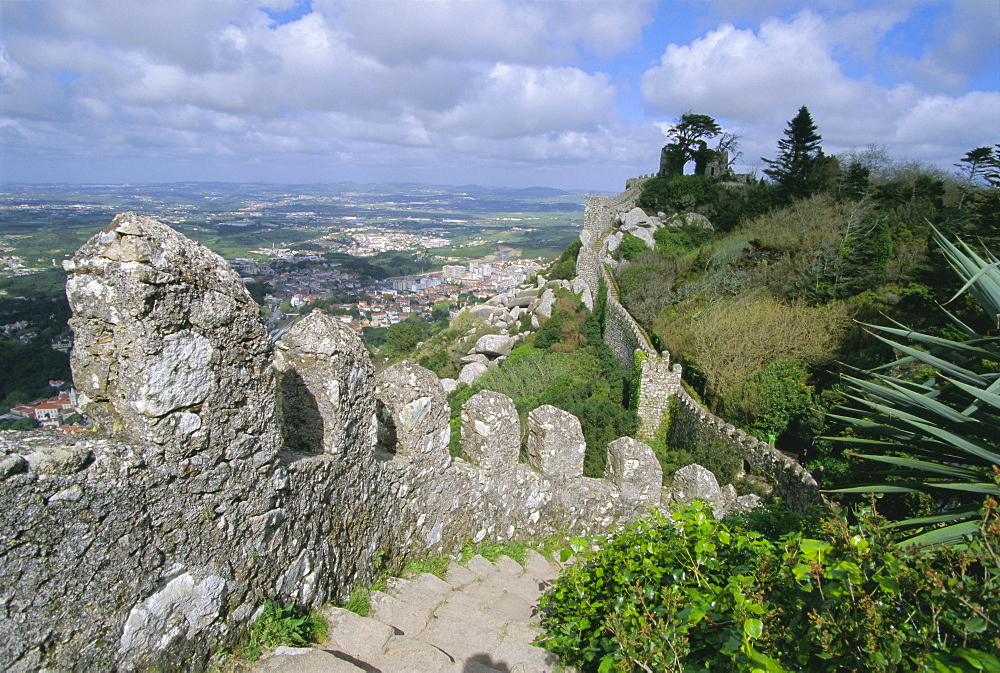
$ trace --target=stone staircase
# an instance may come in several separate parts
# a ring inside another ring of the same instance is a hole
[[[560,571],[560,566],[529,549],[522,565],[503,555],[494,563],[478,555],[463,565],[452,562],[444,580],[426,573],[409,580],[391,579],[386,592],[372,591],[372,617],[364,617],[340,608],[328,608],[323,612],[329,624],[327,641],[310,648],[278,648],[273,655],[256,663],[253,671],[287,673],[365,672],[372,673],[536,673],[565,670],[554,655],[531,643],[539,634],[537,608],[538,598]]]

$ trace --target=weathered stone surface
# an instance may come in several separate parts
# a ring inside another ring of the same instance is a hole
[[[184,458],[212,447],[214,454],[246,452],[250,444],[277,447],[277,430],[274,414],[274,387],[267,360],[272,347],[256,306],[237,275],[218,255],[183,237],[165,225],[134,213],[124,213],[91,239],[65,265],[70,272],[66,292],[74,315],[70,322],[75,335],[72,362],[75,384],[82,394],[84,412],[100,426],[109,430],[120,429],[130,436],[164,447],[161,456],[146,456],[150,462],[159,462],[164,454]]]
[[[474,363],[480,363],[478,364],[488,365],[490,360],[485,354],[474,352],[464,356],[460,359],[459,364],[463,366]]]
[[[676,214],[668,218],[665,223],[670,226],[680,227],[685,226],[695,226],[714,231],[714,227],[708,217],[698,213],[688,212]]]
[[[527,463],[549,478],[557,480],[574,479],[582,476],[584,456],[586,445],[579,420],[569,413],[550,405],[545,405],[530,412],[528,418]]]
[[[656,456],[649,446],[629,437],[624,437],[609,443],[608,448],[605,478],[618,487],[625,499],[651,507],[659,504],[662,485],[662,469]]]
[[[457,388],[458,384],[457,379],[449,378],[442,378],[440,382],[444,390],[446,395],[451,393]]]
[[[126,653],[135,650],[165,649],[174,638],[190,639],[209,626],[218,618],[225,596],[226,582],[222,577],[214,575],[199,580],[186,572],[169,581],[166,586],[132,609],[125,624],[119,643],[119,652]]]
[[[32,471],[41,474],[70,474],[80,471],[92,460],[92,453],[84,447],[67,448],[63,447],[45,446],[24,456],[25,460]]]
[[[450,432],[449,420],[450,412],[443,390],[436,377],[432,372],[409,361],[403,361],[389,367],[378,376],[376,389],[379,447],[391,453],[396,453],[435,470],[444,469],[450,462],[448,451]]]
[[[514,340],[510,336],[499,334],[487,334],[479,338],[476,343],[471,352],[482,354],[490,358],[494,358],[498,356],[506,356],[510,354],[514,344]]]
[[[488,366],[478,362],[474,362],[464,366],[460,372],[458,380],[459,383],[470,384],[476,380],[488,370]]]
[[[481,320],[487,320],[503,313],[503,309],[499,307],[488,304],[479,304],[473,306],[468,309],[470,315]]]
[[[697,464],[693,464],[682,468],[673,475],[672,491],[676,502],[684,502],[698,498],[712,501],[718,503],[722,503],[722,493],[715,476],[711,471]]]
[[[534,312],[537,317],[551,318],[552,310],[555,300],[555,296],[553,290],[547,288],[540,297],[539,302]]]
[[[517,463],[520,444],[520,427],[518,414],[514,403],[508,396],[488,390],[479,392],[468,400],[463,407],[461,412],[462,434],[461,442],[463,457],[471,463],[487,470],[510,469]]]
[[[303,452],[340,454],[349,451],[366,451],[373,445],[374,375],[372,363],[357,335],[339,320],[320,312],[314,312],[296,323],[276,344],[275,365],[278,374],[282,403],[282,432],[287,448]]]

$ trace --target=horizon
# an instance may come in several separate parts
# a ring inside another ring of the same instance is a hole
[[[655,173],[670,123],[687,112],[712,115],[726,131],[742,136],[736,171],[761,174],[762,157],[774,158],[786,125],[802,104],[809,108],[829,156],[877,145],[895,162],[914,162],[951,172],[967,151],[1000,141],[1000,3],[990,0],[856,0],[769,0],[751,5],[733,0],[641,0],[594,2],[507,0],[388,0],[368,4],[344,0],[216,0],[211,3],[169,0],[123,4],[109,0],[4,0],[0,32],[0,184],[109,185],[208,182],[239,184],[409,184],[509,188],[547,187],[569,191],[616,192],[626,178]]]

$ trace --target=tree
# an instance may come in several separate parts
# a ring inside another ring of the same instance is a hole
[[[423,332],[418,325],[408,321],[404,321],[391,325],[386,333],[385,340],[386,347],[391,354],[396,355],[404,355],[413,350],[423,337]]]
[[[761,158],[770,167],[763,170],[789,198],[799,198],[808,196],[817,190],[824,165],[821,144],[822,137],[817,133],[817,128],[806,106],[802,106],[795,117],[789,122],[782,139],[778,141],[779,152],[776,160]]]
[[[1000,187],[1000,143],[995,148],[987,147],[980,147],[969,151],[955,166],[959,168],[970,184],[974,184],[978,181],[982,181],[993,187]]]
[[[695,160],[698,166],[705,166],[707,154],[714,151],[708,149],[705,139],[716,138],[723,130],[710,115],[688,113],[681,116],[667,134],[674,142],[666,144],[661,153],[660,176],[667,177],[683,174],[683,168],[688,161]]]

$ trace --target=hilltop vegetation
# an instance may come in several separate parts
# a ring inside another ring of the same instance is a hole
[[[845,476],[846,462],[841,452],[819,438],[826,428],[820,412],[841,401],[838,375],[850,367],[866,369],[893,360],[891,349],[859,328],[857,322],[887,324],[896,321],[939,336],[955,336],[955,328],[938,306],[947,303],[961,286],[930,242],[932,224],[951,237],[960,236],[975,246],[995,249],[1000,237],[996,178],[985,180],[983,169],[960,161],[965,177],[952,176],[936,169],[889,160],[882,151],[871,149],[841,157],[815,156],[810,176],[790,186],[776,181],[734,185],[701,175],[657,176],[645,182],[639,204],[648,213],[700,212],[715,224],[714,232],[693,225],[657,229],[652,250],[638,238],[625,236],[614,275],[624,304],[659,346],[685,365],[685,378],[713,411],[758,436],[775,435],[779,448],[807,456],[811,468],[825,465],[828,480]],[[948,304],[948,309],[973,327],[993,331],[967,296]]]

